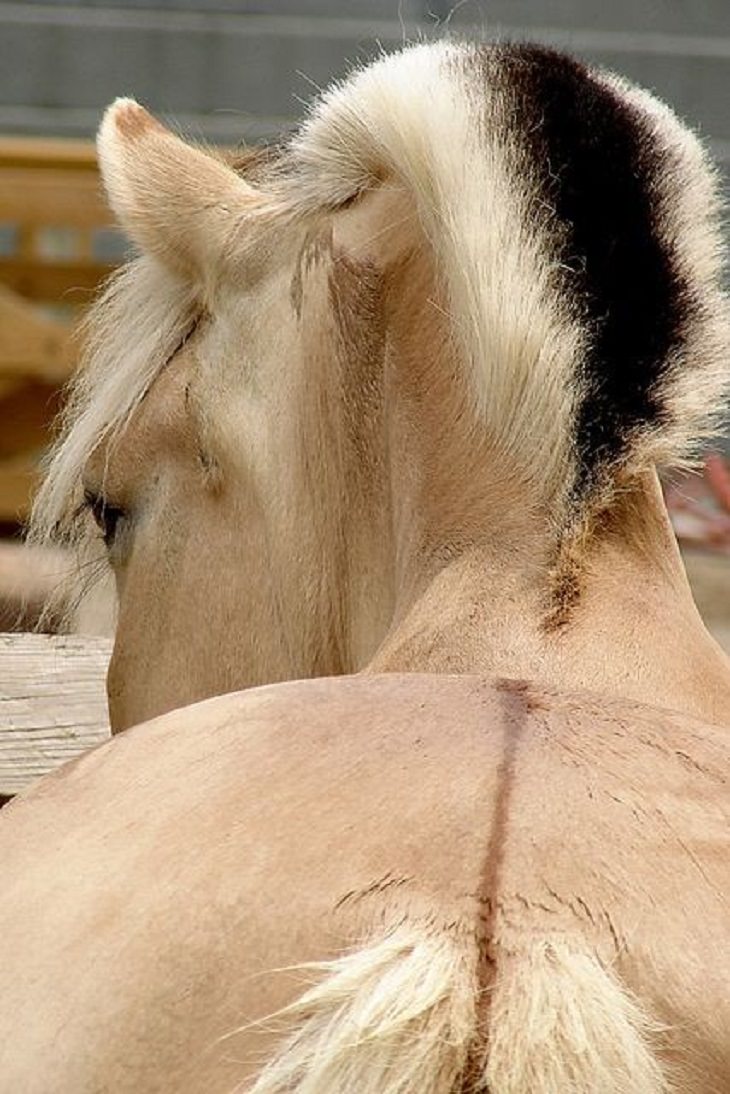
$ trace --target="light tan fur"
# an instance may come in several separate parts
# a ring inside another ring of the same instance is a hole
[[[136,727],[41,783],[2,811],[0,841],[5,887],[0,913],[0,959],[5,975],[0,1004],[0,1062],[4,1083],[27,1094],[86,1094],[103,1089],[119,1094],[228,1094],[254,1085],[265,1065],[290,1075],[328,1027],[340,1049],[350,1014],[372,1015],[398,1083],[434,1045],[417,1040],[397,1060],[378,1014],[389,1013],[397,1027],[408,1014],[428,1035],[451,1026],[455,1042],[441,1042],[444,1074],[462,1067],[465,1037],[472,1031],[464,1082],[443,1092],[460,1093],[492,1066],[508,1092],[550,1063],[541,1093],[568,1071],[586,1094],[603,1090],[585,1077],[585,1066],[616,1069],[615,1094],[631,1065],[650,1084],[652,1056],[682,1094],[723,1094],[730,1068],[727,885],[727,732],[689,718],[603,695],[575,694],[471,676],[408,673],[297,682],[218,697]],[[476,976],[476,1027],[464,993]],[[583,1029],[593,1051],[575,1054]],[[336,1065],[323,1049],[316,1066]],[[371,1038],[356,1059],[377,1051]],[[301,1032],[292,1056],[286,1045]]]
[[[569,546],[581,585],[570,615],[551,628],[552,568],[577,467],[573,431],[585,343],[572,301],[554,291],[548,234],[528,229],[534,182],[510,138],[495,83],[474,84],[472,49],[443,43],[382,60],[327,96],[284,153],[249,181],[176,139],[126,99],[106,114],[99,150],[112,204],[145,255],[115,281],[92,318],[92,347],[36,509],[36,539],[58,534],[82,549],[94,544],[91,515],[79,508],[84,490],[122,515],[107,544],[121,609],[108,690],[117,731],[206,696],[295,677],[340,676],[217,699],[138,728],[41,786],[2,821],[12,892],[0,928],[3,961],[24,957],[33,974],[18,1006],[30,1017],[0,1067],[18,1089],[45,1094],[50,1073],[60,1094],[224,1091],[391,1094],[666,1094],[719,1094],[730,1078],[725,972],[727,849],[721,790],[730,694],[727,661],[700,624],[662,504],[654,461],[682,459],[725,381],[725,316],[711,207],[700,217],[699,198],[715,193],[698,147],[659,106],[635,93],[676,152],[678,171],[667,184],[665,229],[682,233],[686,265],[707,306],[667,381],[663,425],[637,433],[585,536]],[[63,1003],[53,985],[89,945],[95,958]],[[302,993],[273,970],[315,962],[321,978]],[[50,932],[64,944],[55,956],[40,926],[27,934],[29,907],[53,906]],[[275,1014],[288,1027],[278,1048],[264,1019]],[[136,901],[119,923],[119,903],[132,885]],[[62,1072],[48,1047],[58,1037],[65,1050]],[[34,845],[33,869],[24,872],[22,848]]]

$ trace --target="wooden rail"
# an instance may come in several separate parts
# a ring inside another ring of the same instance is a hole
[[[48,441],[50,423],[57,407],[59,390],[77,364],[80,347],[73,334],[75,323],[100,283],[123,257],[126,243],[113,224],[101,191],[94,148],[90,142],[0,137],[0,521],[22,521],[27,515],[39,455]]]
[[[110,639],[75,636],[57,636],[30,634],[0,634],[0,797],[14,795],[37,778],[109,737],[105,679],[112,644]]]

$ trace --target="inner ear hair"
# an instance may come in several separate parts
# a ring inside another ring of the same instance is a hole
[[[244,234],[247,223],[271,205],[265,195],[246,182],[234,168],[216,155],[192,146],[173,134],[132,99],[119,99],[107,110],[99,131],[97,143],[101,172],[110,204],[121,225],[135,244],[144,252],[155,256],[175,273],[207,284],[218,275],[222,266],[235,250],[235,240]]]

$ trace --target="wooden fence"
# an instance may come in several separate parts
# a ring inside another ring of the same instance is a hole
[[[125,243],[112,222],[101,192],[93,144],[89,142],[0,138],[0,522],[21,522],[26,518],[40,454],[48,442],[50,425],[58,406],[60,389],[77,363],[80,348],[73,329],[99,284],[123,256]]]
[[[105,674],[111,650],[111,641],[105,638],[30,634],[0,634],[0,799],[10,797],[32,783],[37,778],[109,737],[105,684]]]

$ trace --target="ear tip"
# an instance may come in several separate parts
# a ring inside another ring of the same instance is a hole
[[[119,97],[105,111],[98,133],[97,142],[100,148],[107,143],[108,139],[120,138],[125,141],[136,140],[152,130],[159,130],[163,128],[135,99],[128,97]]]

